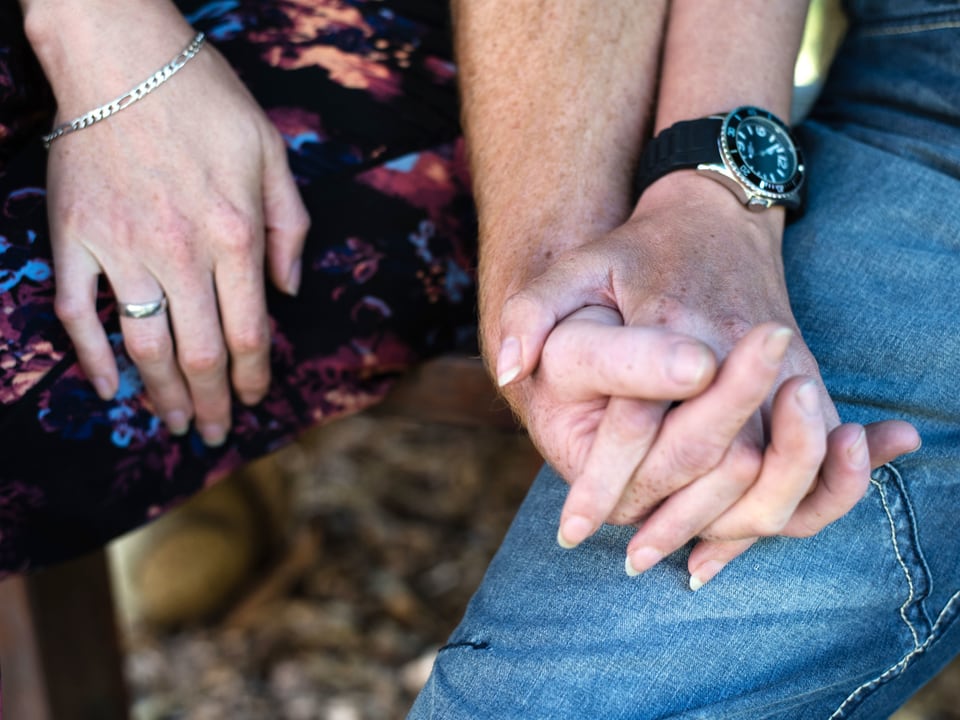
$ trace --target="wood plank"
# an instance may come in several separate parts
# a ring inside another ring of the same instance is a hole
[[[35,718],[39,720],[50,720],[51,714],[38,644],[36,628],[29,604],[29,592],[26,579],[18,576],[0,582],[0,666],[2,673],[2,710],[8,718]]]
[[[89,720],[127,720],[128,702],[122,671],[122,660],[105,552],[99,551],[73,561],[21,578],[5,580],[0,602],[0,612],[4,617],[0,634],[0,660],[3,664],[4,706],[9,718]]]

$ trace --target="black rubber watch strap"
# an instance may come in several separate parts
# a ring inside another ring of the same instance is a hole
[[[721,117],[710,117],[687,121],[681,121],[662,131],[647,145],[641,156],[635,182],[635,197],[638,198],[647,187],[658,179],[675,170],[694,168],[703,163],[718,164],[722,162],[718,143],[723,121]]]

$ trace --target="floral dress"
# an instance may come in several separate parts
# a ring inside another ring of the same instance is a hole
[[[184,0],[177,3],[185,16],[230,62],[284,136],[292,169],[313,220],[304,255],[304,277],[296,299],[267,290],[272,329],[272,384],[268,396],[253,408],[234,402],[233,430],[222,448],[207,448],[194,431],[182,438],[171,435],[152,412],[136,369],[125,354],[113,297],[104,281],[97,306],[114,347],[121,375],[120,389],[113,401],[101,401],[79,368],[70,341],[53,313],[54,283],[45,207],[45,154],[39,137],[52,126],[53,98],[25,39],[16,2],[0,3],[0,575],[25,571],[75,556],[147,521],[246,462],[284,445],[306,428],[361,409],[379,400],[399,374],[426,356],[475,343],[474,296],[475,222],[460,132],[445,0]]]

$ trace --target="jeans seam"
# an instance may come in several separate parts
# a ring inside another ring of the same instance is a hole
[[[922,32],[950,29],[956,29],[960,28],[960,20],[943,21],[924,23],[917,23],[888,27],[861,30],[858,34],[864,37],[886,37],[904,35]]]
[[[871,477],[871,483],[876,487],[887,518],[890,530],[890,536],[895,556],[902,570],[908,586],[908,593],[906,598],[899,608],[899,615],[909,630],[913,639],[914,649],[921,645],[916,628],[907,615],[907,609],[913,601],[916,594],[915,587],[911,573],[903,556],[897,536],[897,529],[885,490],[881,482]]]
[[[847,716],[846,711],[848,705],[862,701],[867,693],[892,679],[903,672],[915,658],[925,652],[943,633],[945,628],[956,616],[960,606],[960,590],[949,598],[949,600],[934,624],[931,632],[923,643],[908,653],[899,661],[890,667],[876,678],[860,686],[852,693],[848,697],[834,713],[829,720],[839,719]]]
[[[877,470],[870,482],[877,490],[889,524],[893,549],[907,582],[909,590],[906,599],[899,609],[899,615],[913,637],[914,647],[899,660],[870,681],[862,684],[851,692],[831,716],[829,720],[839,720],[850,715],[870,692],[902,673],[914,659],[923,654],[942,633],[944,625],[955,614],[954,605],[960,603],[960,591],[953,595],[939,614],[935,622],[931,624],[925,610],[920,604],[928,592],[922,587],[918,590],[909,566],[898,539],[898,526],[885,485],[878,477],[886,473],[888,483],[896,487],[901,500],[908,528],[904,528],[916,551],[913,561],[920,570],[917,580],[928,576],[929,572],[920,550],[912,510],[899,472],[892,465],[888,464]],[[921,618],[929,628],[925,639],[921,643],[915,622],[910,619],[909,607],[915,606]],[[929,585],[929,578],[923,584]]]

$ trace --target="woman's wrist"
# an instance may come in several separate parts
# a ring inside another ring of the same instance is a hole
[[[205,33],[199,32],[191,41],[189,45],[174,58],[142,82],[124,94],[73,119],[55,126],[49,133],[42,138],[45,148],[49,149],[52,143],[62,137],[87,128],[108,118],[140,101],[169,80],[200,52],[205,42]]]
[[[79,3],[62,0],[20,0],[23,9],[25,33],[57,98],[60,121],[78,115],[123,93],[154,72],[184,47],[195,33],[176,8],[167,0],[125,0],[122,4],[91,0]]]

